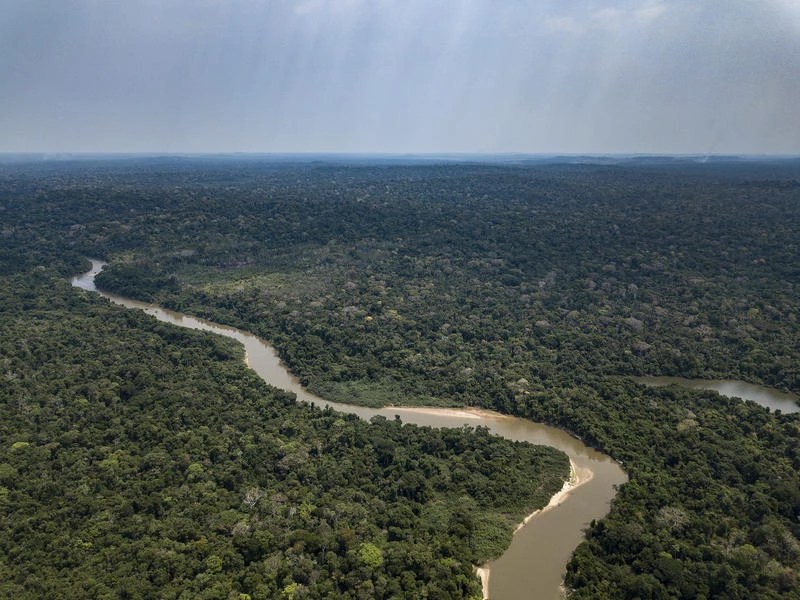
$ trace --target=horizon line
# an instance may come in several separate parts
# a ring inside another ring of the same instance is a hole
[[[142,157],[146,158],[215,157],[270,157],[311,158],[315,157],[342,158],[408,158],[431,159],[454,158],[515,158],[519,159],[532,158],[541,159],[564,158],[602,158],[625,159],[641,158],[728,159],[800,159],[800,153],[723,153],[689,152],[674,153],[658,152],[532,152],[510,151],[486,152],[456,151],[418,152],[358,151],[188,151],[0,151],[0,158],[27,158],[43,160],[63,160],[73,158],[121,158]]]

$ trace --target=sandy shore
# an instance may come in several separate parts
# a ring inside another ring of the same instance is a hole
[[[532,519],[538,515],[551,509],[559,505],[564,502],[571,492],[575,489],[591,480],[594,474],[590,469],[577,467],[571,459],[570,462],[570,476],[559,491],[552,496],[548,504],[544,507],[533,512],[524,518],[525,519],[514,528],[514,534],[522,528]],[[488,563],[474,569],[481,580],[484,600],[489,600],[489,586],[490,570]]]
[[[396,411],[400,413],[407,412],[437,416],[442,416],[473,419],[498,418],[504,418],[506,415],[487,410],[472,408],[447,408],[391,406],[386,410]]]
[[[565,500],[573,490],[591,480],[593,476],[593,472],[587,468],[578,468],[570,459],[570,477],[558,492],[552,496],[548,504],[544,507],[535,511],[529,515],[520,523],[515,527],[514,534],[528,523],[532,518],[557,506]]]
[[[475,569],[476,573],[481,580],[482,584],[482,595],[484,600],[489,600],[489,584],[490,570],[487,565],[482,567],[476,567]]]
[[[570,458],[570,476],[559,491],[555,493],[545,507],[538,509],[527,516],[514,528],[514,535],[534,518],[540,514],[556,507],[566,500],[572,491],[591,480],[594,474],[589,468],[576,466]],[[467,407],[463,408],[408,407],[407,407],[391,406],[389,409],[398,413],[411,413],[471,419],[481,419],[492,418],[501,419],[507,416],[493,411]],[[482,583],[482,592],[484,600],[488,600],[489,594],[490,567],[488,563],[474,568]]]

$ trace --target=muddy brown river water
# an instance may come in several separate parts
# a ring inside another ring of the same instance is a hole
[[[143,311],[159,320],[182,327],[214,333],[235,339],[245,345],[247,365],[270,385],[296,394],[298,400],[332,408],[368,419],[377,414],[390,418],[399,415],[404,422],[437,427],[486,426],[494,433],[510,439],[555,447],[569,455],[573,470],[572,480],[551,502],[550,506],[534,515],[515,533],[512,543],[505,553],[479,570],[484,582],[484,590],[492,600],[560,600],[561,585],[566,565],[573,551],[583,538],[583,531],[592,519],[599,519],[606,515],[618,486],[628,479],[619,465],[609,457],[588,447],[564,431],[550,426],[490,411],[471,409],[407,408],[394,407],[375,409],[331,402],[315,396],[302,387],[296,377],[289,372],[270,345],[253,335],[243,331],[97,290],[93,279],[104,267],[104,262],[92,260],[92,270],[71,279],[74,286],[100,294],[116,304]]]

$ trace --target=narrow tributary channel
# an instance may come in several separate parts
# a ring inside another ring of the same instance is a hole
[[[243,331],[97,290],[94,279],[106,263],[93,260],[91,270],[72,279],[73,286],[97,293],[124,307],[142,310],[161,321],[187,328],[211,332],[237,340],[245,346],[247,365],[270,385],[296,394],[298,400],[355,414],[366,420],[378,414],[390,418],[399,415],[404,422],[437,427],[486,426],[494,433],[510,439],[554,447],[566,453],[572,462],[573,480],[551,501],[551,505],[528,520],[515,534],[511,545],[501,557],[483,566],[484,589],[492,600],[559,600],[565,567],[572,553],[583,537],[583,531],[590,521],[606,515],[617,486],[627,480],[626,474],[612,458],[590,448],[560,429],[491,411],[470,409],[406,408],[395,407],[375,409],[330,402],[308,392],[281,362],[273,348],[255,336]]]
[[[791,393],[779,391],[768,387],[736,380],[710,380],[663,376],[647,376],[633,378],[635,382],[651,387],[661,387],[673,385],[689,389],[700,390],[713,390],[724,396],[749,400],[754,402],[773,411],[779,410],[783,413],[795,413],[800,412],[800,404],[797,396]]]

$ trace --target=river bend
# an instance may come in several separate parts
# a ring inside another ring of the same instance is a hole
[[[628,479],[619,465],[609,457],[588,447],[579,440],[560,429],[487,410],[389,407],[377,409],[331,402],[315,396],[306,390],[279,359],[274,348],[250,333],[172,311],[150,304],[99,291],[93,280],[106,264],[101,261],[92,260],[92,270],[71,279],[72,285],[91,292],[96,292],[115,303],[128,308],[139,309],[161,321],[187,328],[211,332],[237,340],[245,346],[247,365],[270,385],[296,394],[298,400],[357,415],[367,420],[378,414],[390,419],[399,414],[403,422],[437,427],[484,426],[494,433],[510,439],[558,448],[569,456],[573,471],[572,481],[552,499],[549,506],[535,514],[519,527],[506,553],[478,570],[484,582],[484,594],[494,600],[559,600],[565,567],[573,551],[582,540],[584,530],[591,520],[603,518],[607,513],[618,486]]]

